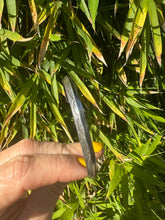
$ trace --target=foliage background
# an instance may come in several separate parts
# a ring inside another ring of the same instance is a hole
[[[0,120],[0,145],[2,149],[24,138],[33,138],[38,140],[67,142],[78,141],[70,110],[65,98],[62,79],[68,73],[79,89],[80,95],[83,102],[92,140],[105,143],[105,152],[103,157],[99,162],[100,170],[96,180],[87,178],[83,181],[70,184],[57,204],[54,214],[53,219],[144,219],[165,219],[165,194],[164,127],[164,111],[165,105],[164,98],[165,76],[164,72],[165,56],[163,49],[165,42],[165,25],[164,18],[165,0],[115,0],[111,1],[101,0],[63,0],[59,1],[47,0],[31,0],[27,1],[11,0],[0,0]]]

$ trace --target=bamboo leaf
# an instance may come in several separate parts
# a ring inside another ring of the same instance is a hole
[[[88,0],[88,5],[92,20],[92,24],[94,31],[95,29],[95,23],[97,12],[98,7],[99,3],[99,0]]]
[[[58,86],[56,76],[56,74],[53,74],[51,78],[51,88],[52,94],[56,101],[57,105],[58,108],[59,105],[59,97]]]
[[[128,41],[131,31],[133,25],[133,21],[137,8],[137,7],[134,0],[133,2],[132,0],[132,2],[129,9],[126,20],[124,26],[121,38],[120,49],[118,57],[120,57]]]
[[[33,75],[29,78],[29,79],[23,86],[19,93],[17,95],[15,99],[10,107],[10,108],[7,114],[6,119],[3,126],[5,126],[8,122],[19,109],[21,108],[25,101],[37,77],[37,75],[35,74]]]
[[[60,69],[61,66],[64,61],[65,61],[69,54],[71,50],[71,47],[69,46],[67,47],[63,50],[61,55],[56,62],[56,63],[52,71],[52,75],[53,74]]]
[[[84,13],[90,22],[92,23],[91,17],[87,6],[85,0],[81,0],[80,3],[80,7],[81,9]]]
[[[144,169],[144,167],[140,166],[136,164],[135,164],[132,169],[131,172],[134,175],[145,183],[149,183],[148,184],[160,186],[161,184],[161,183],[156,176]]]
[[[164,32],[165,32],[165,19],[163,14],[163,10],[160,4],[160,3],[156,5],[157,7],[157,11],[160,23]]]
[[[50,126],[50,130],[51,136],[54,142],[59,142],[57,135],[56,128],[54,124],[50,124],[49,128]]]
[[[2,16],[4,5],[4,0],[0,0],[0,30],[2,26],[1,22]]]
[[[13,123],[12,121],[12,127],[10,128],[10,132],[9,136],[8,136],[6,141],[4,142],[6,142],[3,146],[3,148],[7,147],[16,135],[17,135],[21,128],[22,124],[20,120],[19,121],[17,117],[16,120],[15,119]]]
[[[135,179],[135,188],[133,194],[134,192],[134,196],[136,208],[138,213],[139,219],[143,219],[143,207],[142,203],[143,204],[141,200],[141,197],[138,195],[143,195],[143,190],[142,181],[137,178],[133,178]]]
[[[73,140],[68,130],[66,125],[60,112],[58,109],[52,96],[50,93],[50,92],[45,82],[42,79],[42,88],[45,95],[48,103],[53,114],[58,122],[59,122],[66,133],[71,142],[73,142]]]
[[[19,34],[15,32],[9,31],[11,30],[4,29],[0,29],[0,36],[6,37],[7,38],[12,41],[17,42],[15,41],[20,42],[26,42],[31,40],[35,37],[33,36],[34,37],[24,38]]]
[[[118,0],[115,1],[114,10],[114,16],[116,19],[116,15],[118,8],[118,4],[119,6]]]
[[[127,122],[127,120],[125,116],[119,109],[119,107],[117,107],[113,100],[112,100],[108,98],[102,93],[100,91],[100,96],[103,101],[109,106],[114,113],[116,113],[116,114]]]
[[[139,78],[140,76],[139,81],[140,87],[142,87],[142,85],[145,75],[147,64],[147,60],[149,48],[150,36],[150,28],[149,24],[148,17],[147,17],[144,27],[143,33],[142,36],[142,47],[140,53],[140,71]]]
[[[92,51],[99,60],[107,66],[106,61],[105,61],[103,56],[99,50],[93,39],[85,27],[80,20],[79,20],[74,12],[69,10],[67,6],[66,8],[63,4],[63,7],[65,11],[68,15],[70,19],[71,19],[76,26],[77,26],[83,31],[87,34],[91,41],[93,45]]]
[[[143,151],[143,155],[142,155],[144,159],[145,159],[153,153],[156,148],[157,148],[160,143],[160,141],[162,137],[160,135],[156,135],[154,140],[150,145],[146,145],[148,146],[146,147],[144,153]]]
[[[154,48],[157,61],[159,65],[160,66],[161,66],[161,62],[162,48],[162,41],[160,27],[158,17],[156,6],[154,1],[153,0],[149,0],[151,1],[148,1],[148,10],[149,16],[151,27],[153,39]]]
[[[4,128],[3,126],[0,132],[0,150],[2,148],[2,144],[4,140],[7,136],[9,129],[8,122]]]
[[[137,133],[134,128],[134,124],[132,119],[130,119],[132,118],[127,116],[127,119],[129,123],[129,125],[131,129],[131,131],[132,131],[134,136],[136,140],[138,145],[141,146],[140,138],[139,137]]]
[[[85,207],[82,196],[81,197],[81,193],[77,183],[73,183],[74,189],[76,194],[78,198],[78,200],[82,209],[85,209]]]
[[[138,126],[138,127],[152,135],[154,135],[154,132],[149,129],[146,124],[141,123],[140,125],[137,121],[134,121],[134,124]]]
[[[5,91],[11,99],[12,101],[13,97],[14,99],[12,89],[6,78],[4,74],[4,72],[0,67],[0,84]]]
[[[90,91],[88,89],[78,76],[77,74],[72,71],[69,73],[69,74],[77,86],[85,97],[96,107],[101,111],[94,98]]]
[[[8,13],[9,21],[10,21],[11,29],[14,33],[16,25],[16,0],[6,0],[6,4]]]
[[[125,209],[129,208],[128,207],[128,196],[129,192],[128,183],[129,182],[128,179],[128,175],[126,174],[122,176],[121,179],[121,186],[122,198],[122,202]]]
[[[36,7],[35,2],[34,0],[28,0],[30,9],[33,22],[33,26],[32,30],[35,29],[39,35],[39,31],[38,18],[37,11]]]
[[[136,98],[132,97],[133,98],[129,97],[125,97],[126,100],[128,104],[134,107],[141,109],[146,109],[146,107],[141,104]]]
[[[133,24],[131,32],[127,46],[126,53],[126,63],[128,59],[132,52],[134,46],[143,28],[147,14],[147,1],[145,0],[140,0],[138,6],[135,17],[134,18]]]
[[[41,77],[49,84],[51,84],[51,77],[49,73],[48,73],[44,70],[39,70],[38,72]]]
[[[90,38],[89,37],[86,32],[85,32],[77,26],[77,33],[80,35],[84,42],[81,42],[84,44],[85,41],[85,48],[87,48],[88,54],[90,58],[92,53],[93,47],[93,45]]]
[[[142,110],[144,114],[145,115],[152,118],[153,119],[160,122],[165,123],[165,118],[164,118],[153,112],[149,110]]]
[[[45,21],[52,11],[54,7],[54,2],[50,2],[46,4],[42,9],[38,16],[38,24],[40,24],[44,21]]]
[[[128,87],[127,82],[127,78],[123,65],[122,66],[121,62],[117,62],[116,69],[116,70],[118,74],[118,76],[125,86]]]
[[[122,164],[118,164],[115,162],[114,161],[112,166],[112,164],[110,161],[109,173],[111,173],[111,165],[112,167],[112,168],[114,171],[113,177],[111,174],[111,178],[110,181],[111,179],[110,185],[108,189],[108,191],[106,197],[107,199],[117,187],[121,181],[122,176],[125,174],[124,170],[122,166]],[[110,160],[112,161],[114,159]]]
[[[58,219],[66,212],[67,208],[65,207],[63,207],[59,209],[53,213],[52,219],[55,220],[53,219]]]
[[[115,149],[112,145],[109,140],[104,134],[97,126],[93,125],[91,125],[91,128],[98,136],[105,145],[108,146],[109,150],[120,160],[123,161],[123,155],[118,152],[117,149]]]
[[[30,138],[34,138],[36,133],[37,121],[36,117],[37,109],[36,103],[37,101],[38,82],[38,79],[36,79],[32,88],[30,100],[31,100],[30,107]]]
[[[62,4],[60,1],[56,1],[55,3],[54,1],[54,6],[51,10],[50,16],[46,27],[45,30],[44,35],[40,48],[38,59],[38,65],[40,69],[41,65],[41,64],[43,60],[47,50],[50,38],[56,22],[57,21],[58,13],[59,10]]]
[[[119,33],[114,27],[110,25],[108,21],[107,21],[99,14],[98,13],[97,20],[97,21],[104,29],[113,34],[116,38],[120,40],[121,38],[120,34]]]

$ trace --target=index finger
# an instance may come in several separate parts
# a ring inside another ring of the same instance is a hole
[[[23,155],[45,154],[57,154],[72,155],[80,157],[84,156],[83,155],[80,143],[73,143],[67,144],[63,143],[47,142],[42,142],[29,139],[23,139],[23,140],[8,148],[1,152],[0,153],[0,165],[14,158],[15,157]]]

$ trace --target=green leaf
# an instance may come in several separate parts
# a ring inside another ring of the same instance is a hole
[[[6,3],[8,14],[9,19],[12,31],[14,32],[15,31],[16,23],[16,14],[17,16],[16,11],[16,0],[6,0]]]
[[[100,92],[100,96],[103,101],[109,106],[114,113],[116,113],[116,114],[127,122],[127,120],[124,114],[120,111],[118,105],[117,107],[113,100],[111,100],[111,99],[106,97],[103,93]]]
[[[87,34],[91,41],[93,45],[93,47],[92,51],[99,60],[107,66],[106,62],[105,61],[103,56],[99,50],[93,39],[85,27],[81,21],[80,23],[80,21],[72,9],[72,13],[68,8],[69,7],[64,7],[64,4],[63,6],[64,8],[66,13],[68,14],[70,21],[71,19],[76,26],[77,26],[83,31]],[[70,22],[67,22],[68,28],[68,32],[70,36],[71,34],[71,39],[69,40],[75,40],[73,34],[72,26],[71,26]],[[76,55],[79,56],[79,54]],[[74,47],[74,44],[73,45]],[[74,56],[74,53],[73,54]]]
[[[116,70],[118,74],[118,76],[125,86],[128,87],[127,82],[127,77],[123,66],[121,62],[117,62],[116,69]]]
[[[143,152],[143,156],[144,158],[150,156],[154,151],[160,143],[160,141],[162,137],[159,135],[157,135],[152,143],[149,145],[148,146],[145,150],[145,152]]]
[[[91,17],[87,6],[85,0],[80,0],[80,3],[79,4],[81,9],[84,13],[90,22],[91,22]],[[79,3],[79,0],[78,1]]]
[[[148,10],[149,16],[151,27],[153,39],[154,48],[157,61],[160,66],[161,66],[161,62],[162,48],[162,41],[160,27],[158,17],[156,6],[154,1],[153,0],[149,0],[151,1],[148,1]]]
[[[112,169],[113,175],[111,177],[110,185],[108,189],[108,191],[106,197],[107,199],[117,187],[121,181],[122,176],[126,173],[125,172],[123,168],[122,164],[119,164],[114,161],[112,160],[114,159],[110,160],[114,162],[112,163],[111,161],[110,163],[109,172],[111,175],[111,167]]]
[[[58,109],[56,104],[45,82],[42,79],[42,89],[44,93],[48,103],[53,114],[58,122],[60,123],[64,130],[71,142],[73,142],[73,140],[64,121],[62,116],[59,110]]]
[[[53,74],[51,78],[51,88],[52,94],[55,99],[57,106],[58,108],[59,104],[59,97],[58,86],[56,78],[56,74]]]
[[[61,55],[56,62],[54,67],[52,71],[52,73],[53,75],[56,71],[60,70],[61,67],[63,63],[63,61],[64,63],[67,58],[71,50],[71,47],[69,46],[67,47],[63,50]]]
[[[106,30],[111,33],[118,39],[119,39],[120,41],[121,37],[118,31],[106,20],[100,15],[102,14],[98,14],[97,18],[97,22]]]
[[[71,71],[69,74],[77,86],[85,97],[96,107],[101,111],[98,106],[92,94],[91,93],[82,81],[75,72]]]
[[[36,115],[37,111],[37,104],[36,106],[37,99],[38,83],[38,78],[34,83],[33,87],[31,91],[31,95],[30,100],[31,100],[30,107],[30,138],[34,138],[36,133],[37,121]]]
[[[18,93],[16,97],[13,101],[12,105],[11,105],[6,117],[6,119],[3,126],[5,126],[8,122],[13,116],[16,112],[20,110],[20,109],[23,105],[30,92],[31,89],[37,77],[37,74],[33,74],[29,79],[23,86],[19,93]]]
[[[149,157],[154,151],[160,143],[161,137],[162,136],[158,135],[154,138],[154,140],[150,145],[150,138],[149,141],[145,144],[143,144],[139,147],[134,150],[134,152],[138,154],[143,161]]]
[[[147,61],[149,49],[150,37],[150,29],[148,17],[147,17],[144,27],[143,33],[142,36],[142,47],[140,53],[140,66],[139,83],[140,87],[142,87],[142,85],[145,75],[147,65]]]
[[[143,201],[141,200],[141,196],[144,196],[143,191],[143,185],[142,181],[137,178],[133,178],[135,179],[135,188],[133,194],[134,192],[133,196],[134,194],[135,205],[138,213],[139,219],[143,219]]]
[[[2,26],[1,22],[2,16],[4,5],[4,0],[0,0],[0,30]]]
[[[25,38],[24,38],[19,34],[15,32],[9,31],[11,30],[4,29],[0,29],[0,36],[6,37],[7,38],[12,41],[16,42],[16,41],[20,42],[24,42],[29,41],[33,39],[33,37]]]
[[[132,28],[129,39],[127,46],[126,53],[126,63],[128,59],[132,52],[134,46],[139,36],[140,35],[144,25],[146,19],[147,13],[147,1],[145,0],[140,0],[138,4],[138,6],[134,19]]]
[[[30,9],[33,22],[33,26],[32,31],[33,29],[37,31],[39,35],[39,30],[38,19],[36,5],[34,0],[28,0]]]
[[[91,128],[101,140],[107,147],[108,145],[109,150],[120,160],[123,161],[123,155],[119,153],[111,143],[109,140],[104,134],[97,126],[93,125],[91,125]]]
[[[160,186],[161,184],[161,183],[158,178],[158,177],[153,174],[154,173],[147,171],[149,170],[146,170],[142,167],[136,164],[135,164],[132,169],[131,172],[134,175],[145,183],[147,184],[156,185]]]
[[[38,65],[40,69],[41,65],[41,64],[45,56],[48,46],[51,35],[57,20],[58,14],[59,16],[59,11],[61,7],[62,3],[60,1],[56,1],[55,3],[54,1],[54,5],[51,9],[51,11],[47,25],[45,29],[44,35],[43,39],[41,43],[40,50],[38,58]]]
[[[122,176],[121,179],[121,185],[122,199],[122,203],[125,209],[129,208],[128,207],[128,196],[129,192],[128,183],[129,182],[128,179],[128,174],[126,174]]]
[[[147,125],[141,122],[141,124],[140,124],[136,121],[134,119],[133,123],[143,130],[147,132],[152,135],[154,135],[154,132],[147,127]]]
[[[77,30],[77,32],[81,37],[85,43],[85,49],[86,47],[89,55],[89,57],[90,57],[92,53],[93,47],[92,41],[91,40],[86,32],[85,32],[80,28],[78,27],[80,26],[76,26]]]
[[[58,219],[66,212],[66,208],[64,207],[63,207],[59,209],[53,213],[52,220],[57,219]]]
[[[83,199],[79,188],[77,183],[74,183],[74,189],[78,199],[80,205],[82,209],[85,209],[85,207]]]
[[[5,76],[4,72],[5,71],[0,68],[0,84],[6,93],[7,93],[11,100],[13,100],[15,97],[15,95],[10,85]]]
[[[153,112],[149,110],[142,110],[144,114],[145,115],[155,120],[160,122],[165,123],[165,118],[164,118]]]
[[[120,57],[128,41],[131,31],[133,25],[133,21],[137,8],[136,3],[135,5],[135,1],[134,0],[131,4],[130,2],[130,6],[127,16],[127,18],[126,18],[123,30],[121,38],[120,49],[118,57]]]
[[[132,131],[135,138],[139,146],[141,146],[140,138],[139,137],[134,127],[134,124],[132,118],[127,116],[127,119],[129,123],[129,125],[131,129],[131,131]]]
[[[52,12],[52,8],[54,7],[54,2],[48,2],[42,9],[38,16],[38,23],[40,24],[47,19],[51,12]]]
[[[92,24],[94,31],[95,29],[95,22],[97,14],[98,4],[99,6],[99,0],[88,0],[88,5],[92,20]]]
[[[125,97],[126,100],[128,104],[134,107],[141,109],[145,109],[147,108],[140,103],[139,102],[136,98],[132,97]]]

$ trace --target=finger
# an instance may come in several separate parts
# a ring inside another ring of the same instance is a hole
[[[26,190],[31,189],[36,189],[44,186],[53,184],[57,182],[68,182],[78,180],[83,178],[87,176],[87,172],[85,168],[79,163],[77,157],[69,155],[26,155],[22,156],[18,156],[13,159],[0,167],[0,198],[2,198],[1,203],[1,208],[7,207],[16,201],[24,194]]]
[[[47,142],[42,142],[29,139],[24,139],[11,147],[5,150],[0,153],[0,165],[8,161],[17,156],[21,155],[25,155],[44,154],[68,154],[80,156],[84,156],[83,155],[80,143],[75,143],[67,144],[63,143]]]
[[[23,212],[19,215],[19,219],[41,219],[39,220],[46,219],[51,219],[54,209],[54,205],[55,205],[60,195],[63,191],[67,184],[66,183],[60,184],[62,183],[58,183],[51,185],[42,187],[38,189],[32,191],[31,195],[26,199],[26,202],[24,208],[24,212]]]

